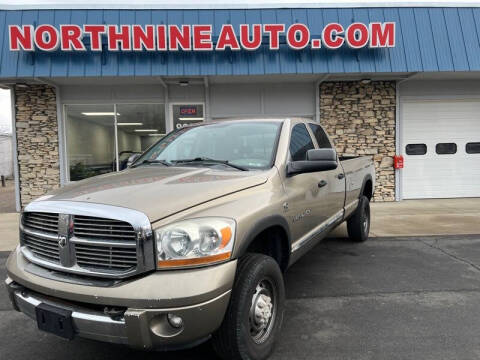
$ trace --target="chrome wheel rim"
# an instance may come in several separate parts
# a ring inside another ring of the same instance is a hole
[[[362,224],[365,235],[368,235],[369,229],[370,212],[368,207],[366,207],[365,210],[365,214],[364,219]]]
[[[262,279],[257,285],[253,294],[249,315],[250,335],[255,343],[260,344],[266,341],[272,331],[276,316],[277,309],[276,296],[276,289],[271,281],[267,279]]]

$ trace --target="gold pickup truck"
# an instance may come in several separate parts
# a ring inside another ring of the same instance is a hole
[[[14,308],[36,320],[39,329],[71,340],[76,336],[145,349],[177,349],[193,346],[210,339],[217,354],[224,359],[266,359],[271,352],[282,325],[285,295],[283,274],[289,267],[341,222],[347,221],[350,240],[362,242],[368,238],[370,222],[369,201],[373,194],[375,178],[373,161],[368,157],[339,158],[330,140],[320,125],[307,119],[280,118],[276,119],[243,119],[213,122],[182,128],[169,134],[145,151],[125,171],[99,176],[70,184],[29,204],[21,215],[20,244],[8,259],[6,284]]]

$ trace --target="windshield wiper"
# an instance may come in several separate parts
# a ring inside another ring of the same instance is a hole
[[[173,160],[171,161],[177,164],[180,163],[191,163],[204,162],[208,162],[217,164],[221,164],[243,171],[248,171],[248,169],[244,167],[230,163],[228,160],[219,160],[213,159],[206,157],[196,157],[198,158],[189,159],[185,159]]]
[[[146,159],[137,164],[135,164],[131,167],[137,167],[141,165],[148,164],[160,164],[166,166],[171,166],[171,164],[164,160],[154,160]]]

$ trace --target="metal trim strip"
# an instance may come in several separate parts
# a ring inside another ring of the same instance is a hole
[[[309,233],[302,238],[293,243],[292,245],[291,254],[298,250],[305,245],[316,236],[332,225],[340,219],[343,218],[344,212],[343,207],[342,209],[315,228]]]

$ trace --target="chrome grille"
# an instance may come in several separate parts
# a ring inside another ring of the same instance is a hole
[[[58,234],[58,214],[53,213],[31,212],[25,212],[23,218],[23,225],[36,230],[40,230],[49,233]]]
[[[60,262],[60,259],[58,243],[56,240],[48,239],[43,237],[37,236],[31,234],[23,233],[22,238],[23,243],[29,248],[29,250],[37,256],[46,260],[51,261],[58,263]]]
[[[77,264],[83,268],[123,271],[131,270],[137,266],[136,239],[136,234],[131,224],[123,221],[87,216],[74,215],[73,220],[73,241],[75,244],[75,251]],[[103,243],[90,243],[84,240],[80,243],[76,243],[76,238],[81,239],[99,240]]]
[[[38,265],[55,270],[98,277],[111,278],[124,278],[155,269],[155,250],[150,222],[145,214],[134,210],[105,205],[76,202],[58,201],[41,201],[29,203],[23,214],[20,229],[22,252],[28,260]],[[115,219],[109,218],[113,214]]]
[[[80,216],[76,215],[73,220],[74,224],[73,236],[80,238],[86,238],[108,240],[114,240],[131,241],[136,242],[136,235],[132,225],[123,221],[86,216]]]
[[[104,246],[96,246],[79,244],[75,244],[77,265],[87,268],[91,268],[111,270],[118,270],[125,271],[137,267],[137,259],[136,248],[127,248],[111,246],[106,247]]]

